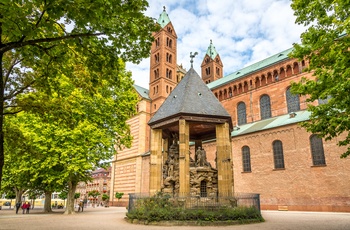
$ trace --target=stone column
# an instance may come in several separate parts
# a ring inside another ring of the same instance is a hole
[[[182,119],[180,120],[179,121],[179,190],[180,196],[188,196],[190,191],[190,179],[189,162],[190,164],[189,157],[189,123]]]
[[[161,190],[162,170],[162,130],[160,129],[152,129],[151,132],[151,140],[150,171],[150,195],[153,195]]]
[[[216,134],[217,154],[217,158],[218,180],[218,190],[219,196],[229,196],[233,195],[233,170],[231,166],[232,162],[231,158],[232,154],[231,141],[229,129],[229,123],[222,124],[216,124]]]
[[[169,145],[169,139],[168,138],[164,139],[163,140],[163,166],[166,161],[168,157]]]

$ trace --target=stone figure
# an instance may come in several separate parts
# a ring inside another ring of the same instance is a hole
[[[196,152],[196,164],[197,168],[199,166],[203,167],[204,166],[212,167],[211,166],[209,162],[207,162],[206,151],[199,146]]]
[[[200,146],[199,145],[195,154],[196,166],[202,166],[201,162],[202,158],[202,150]]]
[[[171,156],[170,156],[168,164],[168,175],[169,177],[173,176],[174,172],[174,163],[175,165],[174,158]]]

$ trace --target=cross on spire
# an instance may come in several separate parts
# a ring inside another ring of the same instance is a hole
[[[193,55],[191,51],[190,54],[190,55],[191,61],[190,59],[191,67],[192,69],[193,67],[193,58],[197,55],[199,54],[196,52],[195,51]]]

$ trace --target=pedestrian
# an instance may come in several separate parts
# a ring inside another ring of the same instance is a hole
[[[30,202],[27,202],[26,211],[27,214],[29,214],[30,206],[31,206]]]
[[[83,212],[83,210],[84,206],[82,201],[80,201],[79,204],[78,213],[79,211]]]
[[[26,202],[24,202],[21,207],[22,209],[22,214],[25,214],[26,209],[27,205]]]
[[[17,215],[20,207],[21,207],[21,203],[22,202],[18,201],[15,206],[16,206],[16,213]]]

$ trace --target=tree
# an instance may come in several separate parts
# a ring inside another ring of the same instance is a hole
[[[104,201],[105,206],[107,206],[108,200],[109,200],[109,196],[107,194],[103,194],[102,197],[103,202]]]
[[[298,83],[292,83],[292,92],[302,95],[308,95],[307,103],[309,101],[308,109],[311,113],[310,120],[302,124],[307,130],[318,135],[326,140],[330,140],[345,133],[345,138],[338,142],[338,146],[348,146],[347,151],[340,156],[344,158],[350,154],[350,116],[350,98],[349,94],[350,90],[350,37],[348,36],[350,32],[350,6],[349,1],[343,0],[328,1],[308,0],[293,0],[291,5],[295,13],[297,23],[310,27],[301,36],[301,44],[295,44],[291,57],[302,59],[309,61],[309,68],[305,71],[312,71],[314,79],[308,79],[304,78]],[[317,101],[327,101],[317,106],[313,102]]]
[[[101,69],[105,73],[118,67],[117,61],[121,58],[125,61],[139,62],[141,58],[148,57],[151,43],[153,39],[152,34],[157,28],[152,18],[146,17],[143,12],[149,4],[144,0],[123,1],[115,0],[104,1],[106,0],[84,1],[73,0],[43,1],[37,0],[31,1],[26,0],[22,1],[1,1],[0,6],[0,74],[3,84],[0,85],[0,187],[2,180],[2,171],[4,163],[3,134],[4,115],[14,114],[27,109],[31,106],[20,100],[19,95],[31,92],[37,88],[52,84],[63,74],[70,77],[75,77],[74,81],[87,90],[93,91],[95,83],[101,81]],[[90,73],[90,78],[84,79],[71,75],[75,67],[64,62],[68,56],[84,57],[82,64]],[[116,75],[104,75],[105,78],[116,78]]]
[[[122,197],[124,194],[123,192],[116,192],[115,194],[115,198],[119,199],[118,200],[118,204],[119,202],[119,201]]]
[[[91,190],[93,191],[89,191],[88,194],[89,197],[93,197],[93,208],[96,201],[96,198],[101,194],[96,190]]]
[[[6,199],[10,199],[10,204],[9,209],[11,209],[12,198],[13,199],[17,198],[16,197],[16,194],[12,191],[8,191],[5,196]]]
[[[75,201],[76,200],[80,198],[81,194],[79,193],[75,193],[74,196]]]
[[[34,209],[35,203],[35,201],[37,197],[38,196],[42,194],[42,192],[34,189],[35,190],[31,190],[27,193],[29,194],[29,199],[31,199],[31,208]]]

